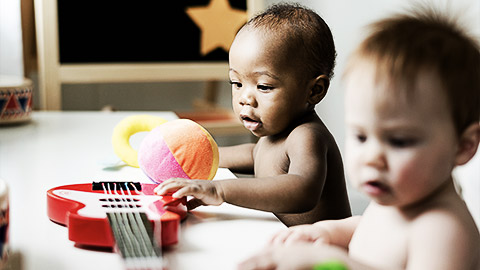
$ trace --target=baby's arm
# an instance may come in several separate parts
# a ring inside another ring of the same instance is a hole
[[[355,216],[339,220],[326,220],[317,222],[311,225],[309,224],[294,226],[280,232],[272,238],[271,242],[276,245],[281,244],[289,245],[300,242],[311,242],[315,244],[326,244],[338,246],[347,249],[354,232],[356,229],[359,222],[360,222],[361,216]]]
[[[272,157],[266,152],[261,152],[264,156],[257,154],[256,158],[263,160],[268,167],[258,167],[260,177],[222,180],[214,181],[175,179],[170,179],[159,185],[156,190],[156,194],[161,195],[174,191],[173,197],[194,196],[195,200],[188,206],[192,209],[199,205],[218,205],[225,202],[244,207],[277,213],[298,213],[311,210],[317,203],[322,193],[326,178],[327,165],[326,158],[328,146],[324,143],[325,139],[321,133],[316,130],[305,128],[296,128],[288,137],[284,144],[283,151],[277,154],[286,157],[282,160],[288,161],[287,172],[281,172],[282,164],[271,164],[267,159]],[[253,145],[242,146],[222,149],[220,155],[231,156],[235,154],[244,155],[246,149],[253,151]],[[227,157],[220,165],[234,167],[233,163],[227,162]],[[339,169],[340,164],[330,164],[332,170]],[[244,162],[238,169],[244,168],[250,163]],[[243,157],[243,162],[249,159]],[[234,150],[243,150],[237,152]]]
[[[240,173],[253,174],[254,162],[253,155],[253,151],[256,144],[250,143],[248,144],[243,144],[234,146],[224,147],[219,147],[219,167],[226,168],[230,169],[231,171]]]
[[[410,225],[407,249],[407,263],[403,270],[419,270],[430,269],[443,270],[456,269],[475,270],[479,269],[479,253],[478,232],[474,224],[471,228],[462,221],[454,217],[440,213],[430,213],[418,218]],[[350,257],[346,249],[337,246],[322,244],[316,245],[304,242],[297,242],[290,245],[270,245],[256,255],[246,260],[239,265],[238,269],[244,270],[263,269],[312,269],[315,265],[338,260],[350,270],[378,269],[371,265],[365,265],[354,258]],[[347,218],[352,221],[352,225],[359,222],[352,219],[360,219],[357,217]],[[318,222],[310,227],[318,225],[324,222]]]
[[[330,137],[326,138],[326,131],[317,125],[303,125],[296,128],[284,139],[277,141],[267,138],[261,138],[255,149],[255,178],[243,178],[235,180],[223,180],[215,183],[226,202],[239,206],[277,213],[299,213],[306,212],[317,206],[320,197],[326,180],[327,164],[327,155],[329,148]],[[343,169],[337,167],[332,163],[328,169],[333,171]]]
[[[295,245],[285,246],[271,246],[267,247],[258,254],[242,262],[238,266],[237,270],[258,270],[273,269],[277,270],[298,269],[315,269],[316,266],[324,265],[324,267],[318,269],[338,269],[361,270],[380,270],[377,268],[368,266],[350,258],[346,250],[338,247],[326,245],[315,245],[304,243],[296,243]],[[330,265],[334,263],[338,266],[335,267],[325,265]],[[338,264],[346,268],[339,268]]]
[[[201,205],[219,205],[225,202],[244,207],[273,212],[289,212],[298,210],[297,204],[294,202],[306,197],[298,198],[294,198],[283,191],[293,188],[289,183],[298,179],[298,176],[285,174],[276,177],[254,178],[230,179],[214,181],[200,180],[193,180],[178,178],[168,179],[155,188],[155,194],[160,195],[164,195],[173,192],[172,197],[179,198],[186,196],[191,196],[195,197],[188,202],[187,206],[189,210],[193,209]],[[290,198],[292,203],[288,203]]]

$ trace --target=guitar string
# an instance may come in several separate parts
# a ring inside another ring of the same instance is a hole
[[[159,269],[159,270],[163,269],[163,261],[161,257],[156,252],[157,250],[154,244],[153,239],[148,234],[145,222],[149,222],[149,220],[144,221],[141,216],[140,211],[134,211],[131,216],[136,219],[134,223],[132,220],[131,224],[133,224],[137,227],[139,227],[135,230],[140,232],[132,236],[140,238],[138,241],[141,242],[145,252],[143,257],[136,258],[136,266],[142,265],[141,269]],[[126,188],[126,191],[131,198],[131,201],[133,201],[133,197],[127,184],[125,184]],[[133,184],[132,185],[137,194],[144,194],[137,190]],[[124,192],[122,189],[122,195]]]
[[[133,257],[137,258],[143,256],[139,240],[135,237],[136,235],[133,226],[136,224],[132,220],[128,210],[126,210],[130,208],[127,202],[121,196],[117,191],[116,184],[114,182],[114,191],[116,195],[120,198],[117,205],[119,209],[118,214],[121,218],[121,222],[122,222],[125,235],[125,238],[129,240],[132,244]],[[120,205],[121,207],[120,201],[124,202],[123,206],[124,210],[120,210]],[[120,190],[122,190],[122,186],[120,184]]]
[[[135,257],[135,249],[133,243],[132,243],[130,238],[126,237],[128,235],[126,230],[126,226],[127,226],[124,222],[124,220],[119,212],[114,209],[114,204],[116,202],[114,197],[114,193],[111,191],[110,184],[108,184],[107,187],[108,192],[106,193],[112,196],[110,208],[115,210],[113,210],[111,213],[113,220],[118,232],[119,232],[118,236],[121,238],[120,240],[123,245],[125,254],[123,254],[126,258],[131,257]],[[115,183],[114,184],[114,188],[116,188]]]
[[[127,201],[123,192],[123,188],[120,184],[120,189],[122,192],[122,194],[119,194],[117,189],[115,189],[115,193],[119,196],[120,199],[123,204],[124,211],[121,211],[121,215],[123,216],[123,220],[127,231],[126,237],[136,244],[134,246],[135,248],[135,256],[133,257],[140,258],[145,256],[141,239],[138,239],[138,225],[134,219],[132,213],[137,211],[135,209],[130,207],[129,202]],[[120,201],[119,204],[120,207]]]
[[[137,242],[141,243],[141,245],[143,252],[143,257],[153,256],[151,252],[153,251],[153,247],[151,246],[151,242],[149,241],[149,237],[142,219],[140,215],[140,211],[133,211],[127,215],[132,226],[132,230],[135,232],[132,236],[136,238]],[[129,191],[127,185],[127,190],[128,194],[131,198],[131,202],[134,201],[130,191]],[[123,200],[128,208],[128,199],[123,199]],[[121,188],[122,194],[126,196],[123,189]]]
[[[108,192],[106,189],[104,183],[102,183],[104,193],[114,196],[115,194],[121,199],[115,200],[118,198],[106,199],[112,203],[106,207],[111,209],[123,207],[125,210],[130,209],[130,211],[112,211],[113,219],[115,224],[113,226],[122,231],[119,235],[124,246],[124,249],[126,260],[130,259],[130,266],[140,269],[163,269],[162,257],[155,253],[156,250],[154,245],[148,234],[139,211],[136,206],[134,198],[128,187],[127,182],[125,185],[128,195],[126,195],[121,184],[120,186],[121,195],[117,190],[116,183],[113,183],[115,193],[111,191],[110,184],[108,184]],[[156,234],[157,230],[161,230],[161,224],[155,219],[155,229],[154,234]],[[136,194],[144,194],[140,191],[132,184]],[[120,201],[124,203],[121,207]],[[119,226],[121,224],[124,226]]]
[[[159,257],[162,258],[162,248],[161,250],[162,242],[162,227],[161,223],[160,218],[156,218],[158,219],[154,219],[153,238],[155,242],[153,243],[157,243],[157,246],[155,248]],[[143,192],[139,191],[135,185],[133,184],[131,184],[133,188],[137,194],[144,194]]]
[[[120,232],[121,230],[120,226],[120,222],[115,214],[114,205],[115,199],[113,198],[113,194],[111,194],[110,186],[110,182],[107,186],[108,186],[108,191],[104,184],[106,183],[102,183],[102,187],[105,195],[109,195],[106,199],[107,204],[106,205],[107,209],[111,209],[109,214],[110,220],[111,218],[110,223],[112,227],[113,232]],[[120,241],[123,243],[123,252],[124,252],[123,256],[132,256],[130,249],[126,240],[123,239],[123,235],[121,233],[117,233],[116,236],[122,239],[117,240],[117,242]]]
[[[105,207],[108,209],[113,209],[112,204],[113,206],[114,199],[109,197],[112,197],[106,195],[111,195],[109,191],[108,192],[106,186],[105,188],[105,183],[102,183],[102,188],[106,196],[104,208]],[[116,217],[117,216],[113,215],[114,210],[110,210],[110,214],[109,216],[111,220],[110,219],[110,224],[113,232],[118,231],[120,230],[118,220],[117,222]],[[125,251],[123,252],[128,253],[127,247],[125,245],[124,247]],[[107,216],[109,213],[109,211],[107,211]],[[120,235],[118,235],[118,237],[123,237]],[[124,254],[124,256],[127,256],[127,254]],[[108,189],[109,190],[110,190],[110,186]],[[124,241],[122,240],[122,242],[126,242]]]
[[[157,256],[161,258],[162,262],[164,260],[162,254],[162,225],[160,219],[161,218],[155,219],[154,218],[153,236],[153,241],[155,241],[156,242],[152,243],[154,245],[154,243],[157,243],[157,247],[153,246],[154,250],[156,250],[157,254]],[[144,193],[139,191],[136,187],[135,185],[131,184],[133,188],[136,192],[138,194],[144,194]]]
[[[155,248],[149,236],[146,228],[141,216],[140,215],[140,211],[135,211],[134,213],[134,217],[136,221],[136,225],[137,225],[140,232],[140,236],[142,237],[142,241],[145,252],[146,257],[147,256],[156,257]],[[125,185],[127,188],[126,190],[128,194],[132,199],[131,199],[133,202],[133,197],[128,187],[126,182]],[[132,185],[135,189],[138,195],[138,192],[134,186],[133,183]]]

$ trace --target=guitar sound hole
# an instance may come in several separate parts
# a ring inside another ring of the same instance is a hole
[[[122,199],[118,198],[101,198],[103,199],[98,199],[103,202],[108,202],[106,201],[111,202],[138,202],[139,200],[140,199],[130,198],[126,198]]]
[[[106,204],[101,206],[104,208],[117,208],[121,209],[122,208],[140,208],[141,206],[142,205],[137,205],[131,204],[127,205],[123,204],[112,204],[108,205]]]

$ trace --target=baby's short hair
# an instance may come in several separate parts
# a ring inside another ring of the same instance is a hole
[[[388,81],[392,91],[403,91],[410,92],[421,90],[415,87],[422,76],[427,72],[431,72],[447,99],[458,136],[471,124],[479,121],[480,115],[480,51],[478,45],[458,24],[457,20],[435,10],[426,8],[417,9],[407,14],[399,15],[376,22],[371,27],[372,32],[360,45],[351,57],[346,69],[347,74],[356,61],[373,60],[376,67],[376,80]]]
[[[321,17],[314,11],[298,4],[284,3],[271,6],[266,10],[250,19],[244,27],[247,28],[263,29],[267,34],[273,34],[284,43],[280,45],[286,47],[289,58],[292,53],[305,69],[299,72],[313,78],[322,75],[327,75],[330,80],[333,76],[333,71],[335,64],[336,53],[332,34],[329,27]]]

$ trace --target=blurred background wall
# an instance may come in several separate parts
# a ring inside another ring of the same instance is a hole
[[[20,0],[0,0],[0,75],[20,76],[24,77],[23,62],[22,33],[20,11]]]

